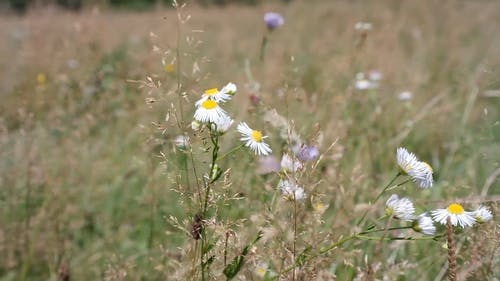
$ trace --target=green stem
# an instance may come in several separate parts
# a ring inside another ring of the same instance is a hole
[[[378,195],[375,199],[373,203],[371,203],[371,205],[375,204],[380,198],[384,193],[386,191],[387,191],[396,180],[398,177],[402,175],[401,172],[398,172],[394,178],[390,181]],[[366,210],[361,218],[357,223],[356,225],[358,226],[362,223],[366,216],[368,212],[368,210]]]
[[[231,154],[244,147],[244,144],[241,144],[233,148],[224,154],[220,157],[218,157],[218,159],[219,161],[223,159],[227,156]]]
[[[434,240],[437,238],[442,237],[442,235],[433,236],[417,237],[387,237],[371,236],[359,235],[359,234],[354,237],[363,240],[378,240],[376,241],[385,240],[391,240],[389,241],[396,240],[410,240],[414,241],[421,240]]]
[[[263,37],[260,50],[260,61],[264,61],[266,51],[268,42],[267,34],[266,33]]]

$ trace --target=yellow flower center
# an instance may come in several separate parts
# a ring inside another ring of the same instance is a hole
[[[262,133],[260,131],[254,130],[253,130],[251,134],[252,139],[255,141],[260,143],[262,140]]]
[[[265,268],[261,267],[257,267],[256,270],[257,275],[261,277],[264,277],[267,271]]]
[[[209,110],[215,108],[217,105],[218,104],[214,101],[210,100],[207,100],[205,101],[200,105],[204,108]]]
[[[462,214],[464,211],[463,207],[459,204],[454,203],[454,204],[449,205],[447,209],[449,213],[453,214],[458,215]]]
[[[170,63],[171,64],[167,64],[164,66],[164,70],[166,73],[170,73],[174,71],[174,65]]]
[[[427,165],[427,167],[431,172],[432,173],[433,173],[433,169],[432,168],[428,163],[424,162],[422,162],[426,167]]]
[[[43,74],[41,73],[37,75],[36,79],[38,84],[44,84],[46,81],[46,76]]]
[[[204,96],[210,96],[215,94],[218,93],[218,89],[217,88],[213,88],[211,89],[205,90]]]

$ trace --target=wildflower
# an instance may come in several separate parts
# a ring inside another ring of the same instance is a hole
[[[356,74],[356,78],[354,86],[356,90],[366,90],[376,88],[376,83],[374,83],[371,81],[365,78],[365,77],[364,73],[361,72]]]
[[[217,102],[210,99],[207,99],[200,104],[195,112],[194,116],[195,120],[206,123],[207,122],[217,123],[218,122],[227,115],[225,111],[220,107],[219,106]]]
[[[298,185],[291,181],[285,180],[281,180],[279,183],[279,187],[281,190],[283,194],[285,199],[291,201],[296,200],[300,200],[305,199],[306,195],[303,188],[298,186]]]
[[[456,226],[458,225],[463,228],[472,226],[475,223],[474,212],[469,212],[464,210],[464,209],[459,203],[454,203],[449,205],[446,209],[438,209],[431,212],[432,217],[435,221],[444,225],[446,224],[449,216],[452,225]]]
[[[235,84],[230,82],[220,90],[220,94],[224,94],[235,95],[237,91],[237,88]]]
[[[297,155],[297,158],[301,161],[305,162],[306,161],[310,161],[314,160],[319,157],[319,152],[317,148],[313,146],[303,145]]]
[[[200,129],[201,125],[202,124],[198,121],[194,120],[191,122],[191,126],[192,130],[197,131]]]
[[[174,64],[170,63],[169,64],[165,64],[163,69],[164,71],[164,72],[168,73],[172,73],[174,70]]]
[[[403,91],[405,92],[401,92],[398,96],[398,99],[401,101],[406,101],[410,100],[413,96],[413,93],[412,93],[408,91]]]
[[[36,77],[36,82],[40,85],[42,85],[46,83],[46,78],[45,74],[41,73],[39,73]]]
[[[187,147],[187,146],[189,142],[189,138],[188,136],[180,135],[176,137],[175,136],[174,143],[177,147],[182,148]]]
[[[412,176],[414,181],[419,187],[424,188],[428,188],[432,187],[433,183],[433,170],[431,166],[427,163],[422,161],[418,163],[417,168],[415,168],[415,174]]]
[[[282,156],[281,165],[281,169],[285,171],[292,172],[294,172],[293,173],[302,168],[302,164],[300,161],[293,159],[289,154],[285,154]]]
[[[269,155],[272,151],[268,144],[263,141],[268,136],[263,136],[261,132],[256,130],[252,130],[245,122],[241,122],[237,127],[238,132],[242,133],[240,140],[245,142],[245,146],[249,147],[250,149],[258,155]]]
[[[284,24],[284,20],[282,16],[280,14],[272,12],[269,12],[264,15],[264,20],[266,25],[269,31],[270,30],[271,31]]]
[[[268,270],[269,266],[268,264],[264,262],[261,262],[256,266],[255,271],[256,275],[262,278],[265,277],[266,274]]]
[[[319,201],[312,203],[312,206],[315,212],[319,214],[323,214],[329,206],[329,204],[325,204],[322,202]]]
[[[478,209],[473,212],[476,222],[481,223],[483,223],[492,219],[492,214],[490,210],[486,207],[484,206],[480,206]]]
[[[373,26],[372,23],[366,22],[357,22],[355,25],[355,29],[358,31],[362,32],[366,32],[372,29]]]
[[[418,160],[414,153],[410,153],[407,149],[401,147],[397,149],[397,162],[400,168],[402,173],[410,176],[415,183],[422,188],[427,188],[432,187],[433,181],[433,176],[432,178],[433,171],[431,166],[425,162],[422,162]]]
[[[368,74],[369,80],[374,81],[378,81],[382,80],[383,76],[383,75],[380,71],[376,70],[370,70]]]
[[[200,100],[198,100],[194,105],[199,106],[204,102],[208,100],[212,100],[218,103],[222,103],[227,101],[231,99],[231,95],[226,92],[226,93],[220,91],[219,92],[217,88],[214,88],[206,90],[205,91]],[[231,89],[226,89],[227,92]]]
[[[399,219],[406,221],[412,221],[414,217],[415,210],[412,202],[407,198],[403,198],[399,199],[398,195],[394,194],[389,197],[386,203],[386,213],[394,218]]]
[[[426,235],[434,235],[436,230],[436,228],[433,223],[432,219],[426,214],[428,213],[423,213],[422,215],[421,213],[413,223],[413,229],[418,232],[420,232]]]
[[[269,174],[274,172],[278,172],[280,169],[280,163],[278,159],[275,158],[277,157],[271,156],[260,156],[258,160],[259,166],[257,170],[257,173],[261,175],[265,174]]]
[[[211,124],[212,125],[212,129],[216,130],[221,133],[222,133],[226,132],[233,123],[234,121],[232,118],[227,115],[223,115],[217,121]]]

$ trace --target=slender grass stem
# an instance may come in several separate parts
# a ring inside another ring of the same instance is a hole
[[[373,202],[372,201],[371,205],[374,205],[380,198],[384,193],[386,191],[387,191],[396,180],[398,177],[402,175],[401,172],[398,172],[392,179],[377,196]],[[366,216],[369,210],[366,210],[360,219],[357,223],[357,227],[358,226],[362,223]]]

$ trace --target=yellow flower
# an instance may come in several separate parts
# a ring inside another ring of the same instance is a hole
[[[174,70],[174,64],[170,63],[165,65],[164,66],[163,70],[167,73],[172,73]]]
[[[45,74],[41,73],[39,73],[36,77],[36,82],[40,85],[42,85],[46,83],[46,78]]]

